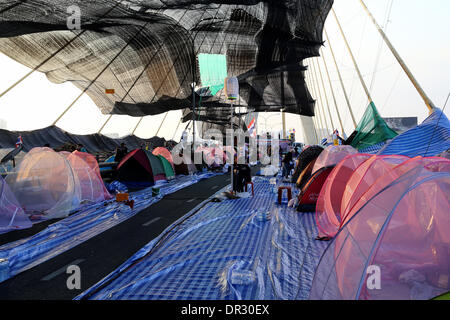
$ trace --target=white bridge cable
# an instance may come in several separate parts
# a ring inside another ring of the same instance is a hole
[[[324,28],[324,31],[327,41],[333,60],[339,79],[340,85],[341,83],[341,88],[344,95],[347,106],[351,116],[354,127],[356,130],[357,124],[351,105],[345,86],[340,69],[338,65],[334,51],[329,37],[326,28]]]
[[[317,94],[318,99],[320,103],[319,105],[320,107],[321,115],[323,119],[323,122],[327,131],[326,135],[328,135],[330,131],[330,129],[328,125],[328,120],[327,122],[326,116],[323,105],[322,97],[319,84],[317,75],[315,67],[314,61],[315,60],[311,59],[311,63],[313,70],[312,74],[313,82],[315,86]]]
[[[378,31],[396,59],[418,92],[420,96],[421,96],[430,112],[430,113],[434,111],[435,106],[431,100],[427,95],[403,60],[388,38],[385,33],[379,25],[363,1],[359,0],[363,8],[372,21]]]
[[[317,67],[319,74],[324,94],[328,112],[330,119],[332,128],[332,132],[336,129],[336,125],[335,127],[334,123],[329,103],[327,92],[323,78],[322,73],[319,62],[318,58],[316,59],[315,59],[317,63]]]
[[[329,82],[329,86],[331,91],[334,104],[338,118],[341,128],[342,131],[341,131],[344,136],[345,136],[345,131],[344,126],[342,120],[342,118],[340,114],[338,105],[336,97],[334,90],[326,61],[323,50],[321,48],[320,50],[320,54],[321,52],[322,59],[327,76]]]

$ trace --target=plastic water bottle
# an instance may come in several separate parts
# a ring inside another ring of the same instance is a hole
[[[262,222],[266,222],[266,221],[270,220],[270,211],[259,211],[256,216],[258,221]]]
[[[231,274],[231,283],[234,285],[248,285],[254,282],[255,280],[255,276],[253,272],[252,271],[242,270],[233,270]]]

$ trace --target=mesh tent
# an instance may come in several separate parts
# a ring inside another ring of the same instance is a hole
[[[22,207],[27,214],[32,215],[36,215],[47,219],[64,217],[79,206],[81,197],[80,193],[80,189],[77,185],[77,179],[76,175],[72,169],[69,161],[62,155],[48,148],[34,148],[24,157],[21,163],[14,172],[7,176],[6,181]]]
[[[356,154],[354,155],[349,155],[334,168],[324,185],[319,196],[316,207],[316,220],[318,229],[319,237],[333,237],[338,230],[341,222],[341,203],[343,194],[346,186],[350,178],[354,172],[360,165],[371,157],[371,155],[363,154]]]
[[[0,234],[6,232],[13,230],[29,228],[32,224],[28,217],[24,212],[16,198],[5,181],[0,174]]]
[[[368,190],[376,183],[378,179],[382,180],[385,175],[391,173],[389,172],[410,159],[409,157],[393,155],[391,156],[373,156],[358,167],[351,176],[344,189],[341,202],[341,222],[345,224],[345,220],[349,218],[347,216],[354,206]]]
[[[380,116],[373,102],[371,102],[365,112],[360,122],[351,137],[347,143],[359,150],[366,149],[370,147],[380,143],[385,142],[396,137],[398,134],[388,126],[384,119]]]
[[[394,139],[377,153],[381,155],[398,154],[405,155],[411,157],[421,156],[426,157],[435,156],[446,150],[450,149],[450,122],[443,112],[439,109],[435,107],[434,111],[423,123],[416,127],[405,132]]]
[[[450,221],[448,213],[449,204],[448,193],[450,186],[450,160],[430,160],[428,165],[420,165],[407,172],[372,197],[340,231],[323,255],[316,271],[310,295],[310,299],[348,299],[412,300],[430,299],[450,290],[449,272],[450,268],[450,236],[448,232]],[[380,276],[381,286],[374,290],[374,281],[372,277],[375,273]]]
[[[343,225],[355,215],[369,200],[382,190],[388,187],[392,183],[406,173],[415,169],[415,168],[434,165],[442,163],[445,159],[436,157],[428,158],[416,157],[403,162],[385,173],[384,175],[378,177],[373,183],[363,192],[359,198],[353,198],[349,197],[352,201],[351,205],[347,205],[347,209],[341,207],[346,204],[343,200],[340,207],[343,209],[341,225]],[[366,178],[373,179],[368,174]],[[401,157],[397,159],[401,161]],[[388,163],[382,163],[386,165]]]
[[[191,0],[173,1],[145,0],[116,1],[98,0],[89,1],[75,0],[34,0],[11,3],[4,1],[0,3],[0,51],[21,63],[46,74],[47,78],[54,83],[70,82],[87,93],[104,114],[124,114],[137,117],[162,113],[171,110],[189,108],[192,104],[192,82],[197,83],[196,92],[202,84],[198,62],[198,54],[214,54],[226,56],[228,76],[239,76],[241,90],[240,101],[242,106],[251,108],[255,111],[278,111],[283,106],[286,112],[314,116],[314,102],[305,85],[302,61],[307,58],[319,55],[319,49],[323,42],[322,33],[325,20],[334,1],[330,0],[307,1],[289,0],[195,1]],[[67,30],[67,7],[77,5],[82,13],[81,31]],[[203,98],[203,105],[212,111],[207,116],[214,117],[214,108],[222,106],[225,100],[219,93]],[[195,100],[199,102],[200,94],[195,92]]]
[[[62,153],[70,163],[72,169],[76,176],[76,180],[77,185],[80,190],[80,201],[99,202],[112,198],[112,197],[107,190],[100,175],[100,170],[94,156],[85,153],[76,151],[72,153]]]
[[[326,167],[335,166],[347,156],[349,155],[358,153],[357,150],[350,146],[342,145],[344,146],[330,146],[325,149],[319,156],[316,161],[313,169],[313,173],[317,171],[322,168]]]

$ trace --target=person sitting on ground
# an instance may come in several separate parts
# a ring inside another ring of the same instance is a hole
[[[121,143],[121,144],[116,150],[115,158],[115,162],[119,162],[124,158],[127,153],[128,155],[128,150],[125,144],[126,143]]]
[[[76,150],[80,152],[84,152],[86,153],[88,152],[86,148],[81,144],[78,144]]]

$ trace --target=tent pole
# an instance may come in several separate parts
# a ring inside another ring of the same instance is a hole
[[[332,11],[337,23],[339,29],[342,36],[351,58],[358,75],[360,81],[366,94],[370,104],[371,103],[374,102],[370,93],[364,80],[358,65],[351,49],[344,32],[337,16],[334,9],[332,7]]]
[[[347,93],[342,77],[340,70],[338,66],[336,58],[329,38],[326,30],[324,27],[324,32],[326,36],[330,49],[337,72],[344,95],[350,114],[354,125],[355,129],[357,128],[357,123],[352,109],[351,106],[350,100]]]
[[[324,93],[326,103],[328,112],[330,119],[332,127],[332,132],[336,129],[332,116],[330,106],[329,108],[329,103],[328,96],[326,92],[325,83],[324,83],[322,74],[318,58],[316,60],[318,72],[320,77],[321,82],[323,91]],[[314,59],[313,62],[314,64]]]
[[[424,91],[406,64],[392,44],[369,10],[368,8],[362,0],[359,0],[362,6],[368,15],[379,32],[383,39],[402,68],[424,101],[427,107],[431,113],[435,107],[431,100]]]
[[[329,80],[329,84],[331,91],[334,103],[338,117],[340,125],[341,125],[341,131],[344,136],[345,132],[341,116],[339,110],[336,98],[331,80],[331,78],[329,72],[324,55],[323,56],[323,51],[321,48],[321,53],[327,76],[328,80]]]
[[[134,135],[135,132],[141,123],[144,117],[141,117],[134,129],[131,134],[132,135]]]
[[[98,131],[97,133],[100,134],[101,132],[105,127],[108,122],[109,122],[113,115],[111,114],[104,123]]]

